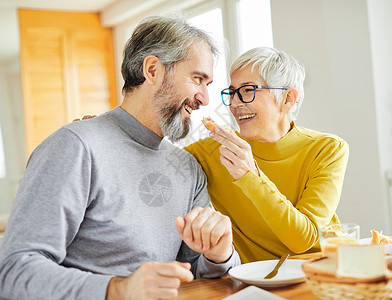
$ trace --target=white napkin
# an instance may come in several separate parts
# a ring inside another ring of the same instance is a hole
[[[259,299],[268,300],[283,300],[285,299],[255,286],[250,286],[238,292],[223,299],[224,300],[261,300]]]

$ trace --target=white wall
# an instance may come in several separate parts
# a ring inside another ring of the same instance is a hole
[[[4,147],[4,152],[6,160],[6,178],[0,178],[0,215],[9,213],[14,200],[19,182],[23,174],[26,162],[25,152],[23,112],[20,69],[19,54],[19,31],[17,11],[15,7],[0,6],[0,35],[5,38],[0,39],[0,118]]]
[[[24,130],[22,98],[20,71],[19,56],[0,62],[0,119],[2,128],[4,147],[4,152],[6,159],[6,178],[0,178],[0,214],[4,214],[9,213],[14,200],[19,182],[23,175],[26,161],[25,155],[24,136]]]
[[[390,2],[374,0],[379,4],[373,3],[368,8],[366,0],[271,0],[272,20],[275,47],[287,51],[304,64],[307,72],[305,87],[305,100],[298,117],[297,124],[317,130],[337,134],[346,140],[350,146],[350,157],[338,212],[341,222],[358,222],[361,226],[361,237],[368,237],[370,229],[382,230],[386,233],[390,233],[389,207],[386,191],[385,169],[391,170],[391,164],[384,160],[387,155],[383,150],[386,143],[390,145],[392,138],[385,133],[389,129],[379,130],[377,128],[392,128],[385,121],[391,118],[392,114],[385,111],[385,105],[391,107],[391,102],[384,93],[386,84],[377,81],[383,72],[389,72],[389,81],[392,80],[391,65],[383,65],[384,59],[390,59],[384,49],[378,51],[378,62],[374,61],[374,46],[391,48],[391,20],[384,20],[385,23],[369,25],[369,20],[377,19],[379,12],[389,6],[388,16],[391,16]],[[385,114],[378,120],[377,115],[381,110]],[[387,42],[387,46],[381,45],[382,41]],[[380,29],[376,37],[373,35]]]
[[[389,204],[389,208],[386,212],[388,216],[392,216],[392,171],[392,79],[392,1],[388,0],[367,0],[368,7],[371,49],[372,54],[374,81],[377,120],[379,144],[380,144],[379,151],[381,175],[383,179],[382,182],[382,190]]]

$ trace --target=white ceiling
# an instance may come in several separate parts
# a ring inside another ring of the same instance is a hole
[[[0,8],[3,6],[8,6],[20,8],[36,9],[49,10],[65,10],[69,11],[92,12],[96,12],[100,11],[109,5],[119,0],[0,0]]]

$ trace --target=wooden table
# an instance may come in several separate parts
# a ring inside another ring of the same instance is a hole
[[[227,276],[219,279],[198,279],[191,282],[186,282],[182,283],[179,289],[179,294],[177,299],[184,300],[204,299],[213,300],[220,300],[239,291],[249,285]],[[310,289],[305,282],[294,285],[276,288],[265,288],[266,290],[283,298],[293,300],[315,300],[317,299],[312,293]],[[321,257],[321,253],[313,253],[311,254],[297,255],[292,257],[291,259],[306,259],[306,260],[314,258]]]

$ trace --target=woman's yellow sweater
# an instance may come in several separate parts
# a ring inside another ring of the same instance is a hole
[[[249,171],[240,180],[235,181],[224,166],[220,162],[219,144],[211,138],[207,138],[194,143],[184,149],[194,155],[203,168],[208,180],[208,189],[212,203],[217,210],[231,218],[233,230],[234,245],[239,253],[243,263],[268,259],[276,259],[284,253],[297,254],[301,253],[319,251],[318,234],[317,226],[339,222],[336,212],[339,201],[349,154],[348,144],[340,138],[334,135],[321,133],[294,125],[291,130],[279,141],[272,143],[264,143],[253,140],[246,140],[251,145],[254,158],[260,170],[260,178]]]

